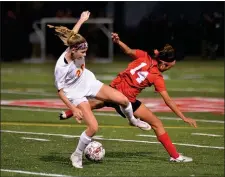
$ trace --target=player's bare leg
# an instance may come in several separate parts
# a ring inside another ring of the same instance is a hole
[[[127,117],[130,122],[130,124],[136,126],[141,129],[144,130],[150,130],[151,128],[151,126],[147,123],[138,119],[137,119],[133,116],[133,112],[131,104],[127,98],[120,92],[106,85],[103,85],[103,86],[95,98],[102,99],[100,100],[93,99],[89,100],[89,104],[90,104],[92,109],[99,109],[105,106],[105,103],[103,102],[113,102],[121,105],[120,108],[123,114]],[[60,115],[60,119],[63,120],[72,117],[72,111],[68,110],[67,111],[63,111]]]
[[[143,121],[139,120],[141,119],[136,119],[133,114],[133,111],[132,106],[127,97],[122,94],[122,93],[115,89],[107,85],[103,85],[102,87],[96,96],[96,99],[104,101],[113,102],[119,105],[120,105],[121,110],[128,119],[133,125],[138,127],[143,130],[150,130],[151,128],[151,126],[147,123]]]
[[[88,100],[92,110],[95,109],[99,109],[104,107],[105,106],[104,101],[99,100],[95,99],[90,99]],[[62,111],[59,116],[60,120],[65,120],[70,118],[73,117],[73,113],[72,111],[68,109],[69,110]]]
[[[83,119],[86,125],[87,125],[87,129],[81,134],[78,144],[75,150],[72,154],[70,158],[72,162],[72,165],[77,168],[83,168],[82,163],[82,158],[83,152],[87,145],[91,142],[92,138],[97,131],[98,129],[98,123],[92,111],[88,102],[83,102],[77,106],[82,112],[83,114]]]
[[[170,161],[175,162],[188,162],[192,161],[192,158],[184,156],[178,153],[175,146],[172,143],[169,136],[165,130],[163,125],[160,119],[155,116],[144,104],[141,104],[139,108],[134,112],[134,116],[137,117],[138,117],[142,120],[150,124],[156,135],[158,140],[159,140],[167,151],[170,156]]]

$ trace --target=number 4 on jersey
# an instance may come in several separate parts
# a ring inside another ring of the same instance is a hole
[[[139,84],[144,81],[148,74],[148,72],[146,71],[138,71],[139,70],[143,67],[147,65],[147,64],[142,62],[142,63],[133,69],[130,70],[130,72],[133,76],[137,71],[138,79],[137,77],[136,80]]]

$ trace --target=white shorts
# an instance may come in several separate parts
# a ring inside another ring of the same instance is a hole
[[[92,72],[87,69],[85,69],[81,77],[82,77],[79,83],[73,88],[69,88],[63,89],[66,96],[69,100],[72,103],[77,106],[78,105],[83,102],[88,101],[88,98],[92,98],[95,97],[103,85],[103,83],[96,79],[96,78]]]

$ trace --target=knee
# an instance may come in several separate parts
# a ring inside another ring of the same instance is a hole
[[[153,130],[157,130],[164,129],[163,125],[161,120],[158,119],[153,122],[151,124]]]
[[[99,109],[103,107],[104,107],[104,102],[99,100],[91,101],[89,99],[89,103],[91,107],[91,109]]]
[[[120,104],[122,107],[127,107],[128,106],[130,101],[128,99],[126,96],[122,95],[121,99]]]
[[[90,125],[88,128],[91,133],[92,135],[93,133],[93,135],[97,133],[98,129],[98,124],[96,123],[97,124]]]
[[[152,130],[153,129],[157,137],[160,137],[158,136],[163,135],[166,131],[164,128],[163,124],[162,124],[161,120],[156,121],[152,126]]]

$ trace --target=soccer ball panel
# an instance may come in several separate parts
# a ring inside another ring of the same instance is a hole
[[[92,142],[88,144],[84,151],[85,156],[88,160],[93,161],[99,161],[103,160],[103,159],[105,155],[105,150],[100,142],[94,141],[92,141]]]

